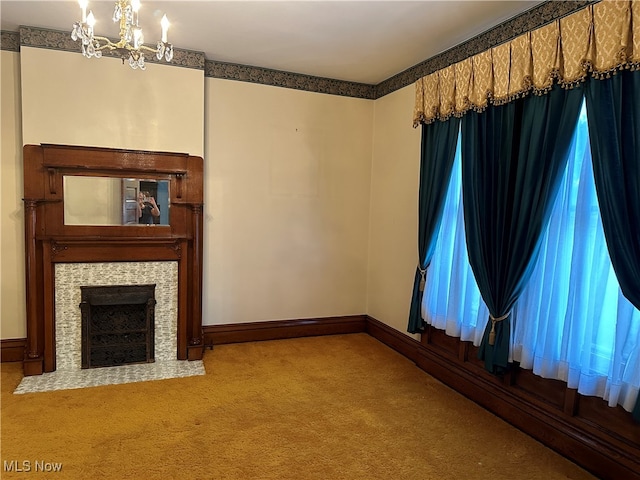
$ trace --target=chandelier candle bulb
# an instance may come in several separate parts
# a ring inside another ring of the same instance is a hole
[[[163,15],[161,22],[162,32],[162,34],[161,39],[163,43],[167,43],[167,35],[168,29],[170,24],[166,15],[167,14]]]
[[[88,1],[86,0],[79,0],[79,4],[81,8],[82,12],[82,21],[83,23],[86,22],[87,18],[86,10],[88,3]]]
[[[132,0],[132,2],[131,2],[134,18],[134,22],[135,26],[139,26],[138,21],[139,17],[138,14],[140,7],[140,1],[138,0]]]
[[[86,18],[86,22],[89,28],[90,35],[91,34],[93,33],[93,28],[95,25],[96,21],[94,16],[91,10],[90,9],[89,13]]]

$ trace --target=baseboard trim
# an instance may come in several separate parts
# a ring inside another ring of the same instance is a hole
[[[469,343],[433,332],[426,332],[419,342],[371,317],[367,317],[367,333],[414,361],[418,367],[494,414],[602,479],[640,479],[640,427],[634,423],[629,413],[620,408],[611,408],[602,400],[582,396],[563,385],[562,397],[555,402],[545,398],[546,392],[557,391],[560,382],[538,378],[533,389],[529,372],[515,368],[514,372],[503,377],[497,377],[486,372],[475,358],[473,348]]]
[[[24,360],[24,354],[26,346],[26,338],[18,338],[16,339],[6,339],[0,340],[0,362],[16,362]]]
[[[418,364],[418,355],[420,347],[420,343],[412,338],[385,324],[371,317],[367,317],[366,328],[366,333],[375,338],[382,343],[395,350],[413,362]]]
[[[339,334],[360,333],[366,331],[366,315],[355,315],[351,316],[344,316],[306,319],[257,322],[234,324],[210,325],[203,326],[204,342],[207,347],[222,344],[235,343],[315,336]]]

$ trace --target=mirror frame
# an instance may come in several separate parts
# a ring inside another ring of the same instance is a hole
[[[65,262],[178,261],[178,343],[177,360],[201,360],[203,353],[202,312],[203,188],[203,158],[181,153],[153,152],[90,147],[42,144],[23,146],[24,178],[27,333],[24,366],[25,375],[35,375],[55,370],[55,264]],[[171,216],[169,225],[127,225],[105,226],[64,225],[63,180],[64,175],[104,176],[121,178],[164,179],[170,181],[170,194]]]

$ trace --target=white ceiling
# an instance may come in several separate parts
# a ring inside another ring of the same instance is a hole
[[[485,31],[544,1],[538,0],[458,1],[397,0],[385,1],[364,0],[282,1],[203,1],[142,1],[140,24],[144,30],[146,43],[152,45],[160,38],[159,20],[164,12],[170,20],[169,39],[176,48],[203,51],[207,60],[235,63],[349,81],[376,84]],[[17,31],[20,25],[70,31],[73,23],[81,18],[77,1],[1,1],[0,5],[0,26],[2,30]],[[89,7],[97,18],[96,34],[116,38],[119,30],[111,19],[114,0],[89,1]]]

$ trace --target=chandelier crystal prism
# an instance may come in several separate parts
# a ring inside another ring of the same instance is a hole
[[[158,41],[155,49],[144,45],[144,37],[138,21],[138,14],[140,7],[140,0],[116,0],[113,16],[113,23],[119,23],[120,31],[120,40],[116,43],[105,37],[94,35],[94,28],[96,21],[92,11],[87,14],[88,0],[78,0],[82,13],[82,20],[74,23],[71,38],[75,41],[80,41],[83,55],[88,58],[101,58],[104,50],[113,51],[122,58],[123,65],[126,60],[131,68],[145,70],[145,52],[152,55],[154,54],[159,61],[171,62],[173,58],[173,45],[167,41],[167,34],[169,22],[165,14],[161,21],[161,40]]]

